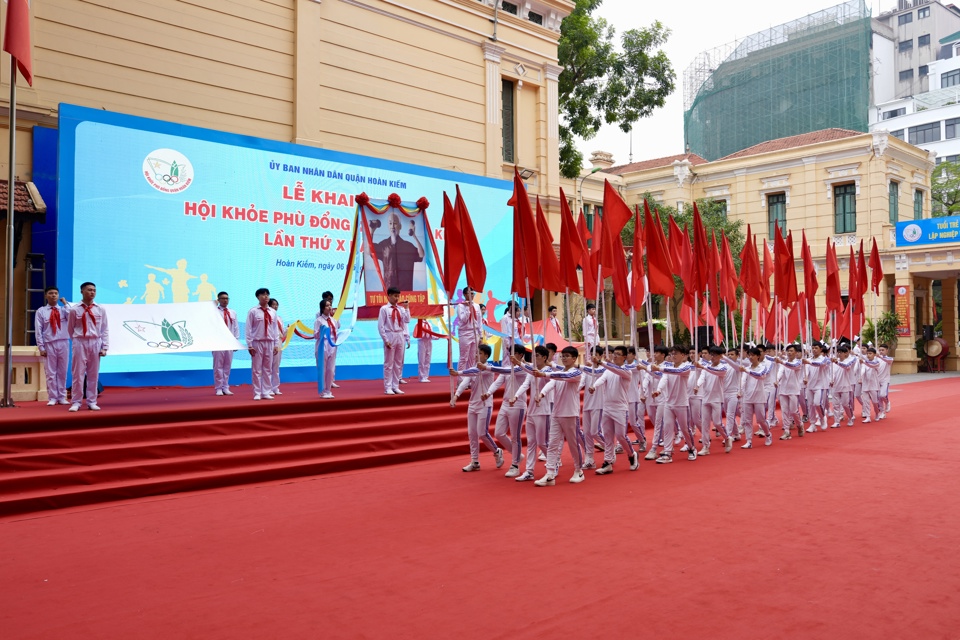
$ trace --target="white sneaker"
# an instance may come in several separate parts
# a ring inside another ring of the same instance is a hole
[[[504,463],[504,459],[503,452],[501,448],[496,448],[498,449],[494,452],[496,464],[496,468],[501,468]]]
[[[395,391],[394,393],[393,389],[386,389],[384,393],[386,394],[384,395],[395,395]]]
[[[474,461],[463,467],[462,470],[464,472],[472,472],[480,470],[480,464],[478,461]]]
[[[691,461],[695,461],[697,458],[697,453],[695,449],[691,449],[688,454],[688,460]]]
[[[272,392],[272,395],[283,395],[281,391],[278,389],[277,389]]]
[[[752,449],[752,444],[751,442],[747,442],[747,443],[741,446],[741,449]]]
[[[526,470],[523,474],[516,478],[516,482],[523,482],[530,481],[536,479],[533,473]]]
[[[764,441],[765,446],[771,446],[772,444],[772,435],[769,435],[765,437],[765,443]]]
[[[733,438],[728,436],[725,440],[724,445],[724,449],[725,453],[729,453],[732,449],[733,443]]]
[[[885,419],[886,415],[884,412],[882,412],[878,415],[877,420],[881,420]]]
[[[569,482],[572,483],[579,483],[584,482],[585,476],[582,470],[578,470],[574,472],[574,473]]]
[[[394,391],[394,394],[402,395],[406,393],[402,390],[398,388],[396,388],[392,391]]]
[[[681,434],[677,434],[675,437],[675,439],[674,444],[677,445],[681,443],[683,439]]]
[[[816,431],[816,426],[814,425],[812,425],[805,430],[808,433],[812,433]]]
[[[655,459],[657,464],[667,464],[672,463],[672,456],[668,454],[664,453]]]
[[[698,457],[699,456],[704,456],[709,455],[710,452],[708,448],[704,447],[697,452]]]
[[[101,409],[100,408],[97,404],[93,403],[89,403],[88,405],[88,409],[92,411],[98,411]]]
[[[50,400],[47,404],[47,406],[53,406],[57,405],[57,401],[55,400]]]
[[[624,451],[621,445],[618,443],[615,448],[615,452],[616,454],[620,454],[624,453]]]
[[[870,423],[873,421],[868,417],[867,417],[862,420],[863,425],[864,424]]]
[[[614,470],[613,464],[605,461],[601,467],[595,471],[595,475],[603,475],[612,474]]]
[[[541,452],[538,457],[538,460],[541,461],[546,462],[547,459],[545,454],[542,452]]]
[[[67,400],[63,399],[65,400],[61,400],[56,404],[62,405],[66,405],[70,404]]]
[[[224,389],[223,391],[223,395],[227,396],[231,396],[235,394],[228,389]]]
[[[639,467],[640,461],[640,457],[638,453],[634,452],[632,458],[630,458],[630,471],[636,471]]]
[[[681,447],[680,451],[683,452],[688,452],[690,449],[689,445],[685,444]]]
[[[588,460],[582,465],[581,469],[585,470],[596,469],[596,465],[594,460]]]
[[[555,476],[548,472],[548,473],[538,480],[535,481],[535,486],[555,486]]]
[[[224,394],[222,390],[218,389],[215,393],[216,396],[223,396]]]
[[[324,393],[319,396],[323,399],[334,399],[334,395],[332,393],[328,392]]]
[[[72,404],[69,410],[71,412],[78,412],[80,408],[80,404]]]
[[[399,384],[407,384],[406,380],[404,379],[400,379],[399,382]]]
[[[335,383],[331,383],[331,387],[334,388],[340,388],[339,385],[334,382]]]
[[[656,448],[651,448],[644,458],[644,459],[649,460],[656,460],[658,456],[657,451],[656,453]]]
[[[271,394],[270,393],[263,395],[263,399],[268,400],[273,400],[274,398],[275,397]]]
[[[422,383],[429,383],[432,381],[428,378],[421,378],[420,381]]]
[[[519,467],[515,466],[511,466],[509,470],[505,473],[505,477],[511,478],[512,477],[516,477],[520,475]]]

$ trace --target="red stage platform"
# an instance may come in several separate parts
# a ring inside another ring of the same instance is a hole
[[[101,411],[68,412],[68,406],[48,406],[44,403],[25,403],[14,409],[0,411],[0,515],[153,495],[318,474],[466,453],[465,422],[466,399],[450,409],[448,378],[440,378],[431,383],[409,382],[401,396],[384,395],[381,381],[343,381],[335,399],[320,400],[314,383],[282,385],[283,394],[272,401],[253,401],[250,385],[234,387],[234,396],[217,397],[210,388],[110,388],[100,398]]]

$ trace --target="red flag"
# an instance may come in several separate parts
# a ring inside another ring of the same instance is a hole
[[[631,212],[617,190],[610,184],[609,180],[605,180],[603,204],[603,227],[604,237],[602,241],[600,258],[602,264],[614,266],[619,258],[617,251],[618,245],[622,254],[622,241],[618,243],[621,238],[621,232],[624,227],[631,217]]]
[[[695,263],[687,226],[685,225],[680,241],[680,249],[682,252],[682,268],[681,279],[684,283],[684,291],[683,304],[687,306],[691,309],[695,308],[698,292],[694,283],[695,279],[694,273],[695,267]]]
[[[871,282],[870,287],[878,296],[880,292],[879,289],[884,276],[882,263],[880,257],[877,243],[875,238],[873,238],[870,258],[869,263],[871,270]]]
[[[7,9],[3,49],[15,59],[19,70],[31,87],[33,79],[32,72],[31,37],[30,26],[30,8],[28,0],[9,0]]]
[[[559,265],[553,245],[553,239],[548,222],[544,213],[537,195],[537,224],[541,258],[540,271],[541,288],[550,291],[558,292],[565,289],[561,276]]]
[[[762,305],[769,306],[771,301],[770,294],[770,278],[774,271],[774,260],[766,241],[761,241],[763,245],[763,266],[761,274],[761,297],[760,301]],[[753,242],[757,241],[756,235]]]
[[[514,214],[513,241],[513,277],[511,291],[523,297],[527,297],[527,286],[532,290],[540,288],[539,275],[540,254],[536,223],[530,203],[525,185],[520,177],[518,170],[515,166],[514,189],[513,194],[507,204],[513,207]]]
[[[444,230],[443,281],[444,287],[448,296],[452,297],[464,264],[463,245],[458,215],[446,192],[444,192],[443,197],[444,208],[441,226]]]
[[[647,269],[649,293],[672,297],[675,292],[675,283],[673,277],[673,266],[658,214],[655,219],[651,215],[648,205],[645,199],[644,204],[644,243],[647,249]]]
[[[458,215],[460,232],[462,236],[462,252],[467,283],[469,287],[475,291],[483,291],[487,274],[484,260],[473,224],[464,199],[458,185],[456,185],[456,198],[454,206],[455,210]]]
[[[626,263],[625,251],[621,239],[618,234],[614,241],[611,256],[613,263],[613,272],[612,276],[615,301],[617,305],[625,314],[629,314],[632,304],[631,293],[628,283],[629,275]]]
[[[851,309],[855,312],[859,311],[861,297],[859,291],[859,277],[855,252],[851,245],[848,267],[848,303]]]
[[[634,229],[634,237],[632,250],[633,258],[632,262],[631,287],[631,301],[633,309],[639,311],[642,307],[646,296],[645,273],[643,263],[643,233],[639,211],[639,207],[635,208]]]
[[[587,226],[585,215],[581,209],[579,217],[577,221],[577,228],[584,251],[581,258],[585,260],[589,255],[589,242],[593,237]],[[582,268],[585,268],[589,265],[584,262],[581,262],[577,264]]]
[[[710,265],[710,255],[705,230],[697,204],[693,202],[693,246],[691,270],[691,277],[694,284],[694,290],[697,295],[703,296],[706,290],[709,279]]]
[[[827,318],[829,319],[831,313],[842,313],[843,309],[839,270],[839,266],[837,258],[835,244],[834,246],[828,238],[827,242],[826,261],[826,300]]]
[[[740,255],[741,261],[740,284],[743,288],[745,294],[754,300],[760,301],[761,295],[761,276],[758,256],[756,246],[753,240],[750,226],[748,223],[747,238]]]
[[[716,237],[715,232],[712,232],[712,245],[710,251],[710,256],[707,276],[707,289],[709,292],[709,304],[711,311],[714,316],[718,316],[720,313],[721,290],[718,286],[718,277],[720,277],[722,272],[722,264],[719,251],[719,246]]]
[[[668,221],[668,234],[667,238],[669,243],[671,261],[674,269],[674,274],[683,279],[685,274],[683,243],[686,241],[686,235],[679,227],[673,217],[670,217]],[[690,287],[685,282],[685,289]]]
[[[774,287],[779,302],[785,309],[797,301],[798,296],[795,266],[792,252],[781,234],[779,225],[776,225],[775,240],[775,273]]]
[[[802,334],[800,326],[801,310],[801,304],[796,304],[787,316],[785,334],[782,339],[782,342],[793,342],[797,337]],[[803,294],[798,294],[798,301],[800,296]]]
[[[586,251],[585,245],[574,221],[562,188],[560,192],[561,216],[560,267],[563,284],[572,292],[579,294],[580,288],[577,267]]]
[[[588,241],[594,237],[587,227],[585,216],[582,211],[577,223],[578,231],[581,237],[584,251],[579,262],[582,271],[583,289],[583,294],[584,298],[596,300],[598,298],[597,283],[596,265],[594,253],[588,246]]]
[[[734,261],[732,255],[732,251],[724,232],[721,232],[722,244],[722,267],[721,272],[721,294],[725,303],[729,309],[733,309],[737,307],[736,292],[739,280]]]
[[[817,313],[815,297],[819,287],[816,268],[812,256],[810,249],[805,236],[805,230],[802,233],[802,244],[801,248],[804,276],[804,290],[806,295],[807,313],[807,317],[811,318],[815,325]]]

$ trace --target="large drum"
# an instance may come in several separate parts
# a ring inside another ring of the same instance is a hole
[[[934,338],[934,339],[927,341],[924,346],[924,351],[929,358],[938,358],[947,351],[947,342],[941,338]]]

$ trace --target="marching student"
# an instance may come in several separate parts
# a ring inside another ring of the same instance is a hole
[[[340,327],[339,321],[334,316],[334,309],[331,300],[320,300],[320,310],[315,319],[314,328],[314,337],[317,342],[315,346],[315,356],[320,365],[322,360],[324,385],[320,397],[326,399],[334,398],[332,391],[335,374],[337,350],[336,342],[337,338],[337,333]],[[325,327],[329,329],[332,345],[327,341],[321,340],[321,330]]]
[[[658,446],[663,447],[663,422],[662,397],[655,392],[662,377],[662,373],[659,368],[665,361],[669,353],[669,349],[661,344],[654,348],[653,361],[640,361],[638,367],[644,370],[644,376],[641,388],[641,401],[645,404],[647,412],[654,427],[653,437],[650,441],[650,448],[644,459],[648,460],[656,460],[658,456],[657,451]]]
[[[889,348],[887,344],[881,344],[878,349],[878,358],[884,362],[886,366],[881,369],[878,375],[880,388],[878,394],[878,398],[880,402],[882,417],[891,410],[889,394],[890,379],[892,366],[895,358],[888,356]]]
[[[526,409],[526,392],[520,390],[526,378],[526,370],[505,356],[505,362],[510,362],[511,366],[492,366],[484,364],[477,364],[479,369],[492,371],[496,377],[485,393],[491,397],[499,388],[504,387],[503,398],[496,422],[494,437],[501,447],[511,452],[511,468],[505,473],[506,477],[516,477],[520,475],[519,467],[522,445],[520,432]],[[522,361],[528,357],[525,348],[519,344],[513,346],[513,358]]]
[[[804,366],[800,358],[800,346],[791,343],[786,349],[786,359],[778,358],[779,370],[777,374],[777,388],[779,397],[783,427],[783,433],[779,439],[786,440],[791,439],[791,428],[795,426],[799,437],[803,437],[804,430],[799,400],[802,393],[803,368]]]
[[[458,303],[456,311],[459,346],[459,356],[458,369],[465,369],[476,364],[478,339],[482,331],[482,325],[483,317],[480,306],[473,302],[475,292],[469,287],[464,287],[462,291],[464,300]]]
[[[584,342],[585,356],[585,363],[593,354],[595,349],[599,343],[598,333],[597,306],[593,303],[586,304],[586,314],[582,321],[582,333]]]
[[[68,330],[69,310],[71,306],[59,294],[58,287],[49,287],[44,291],[46,305],[36,311],[35,316],[34,329],[37,349],[43,358],[45,376],[48,395],[48,406],[68,405],[66,385],[69,358],[70,336]],[[57,302],[61,300],[65,303],[62,308]]]
[[[378,331],[383,341],[384,347],[384,393],[388,395],[405,394],[399,387],[403,364],[406,333],[406,325],[403,319],[403,314],[398,304],[401,291],[395,287],[390,287],[387,291],[388,303],[381,307],[378,317]]]
[[[880,384],[879,379],[880,372],[886,367],[886,363],[877,356],[877,349],[868,346],[865,356],[861,354],[862,364],[862,393],[865,401],[869,403],[873,410],[873,419],[879,421],[885,417],[880,404],[879,397]],[[868,409],[868,414],[862,421],[866,424],[871,422],[871,416]]]
[[[276,299],[270,298],[268,304],[273,311],[276,319],[278,333],[277,338],[277,349],[273,360],[272,371],[272,385],[271,395],[282,395],[279,388],[280,382],[280,363],[282,356],[283,348],[283,344],[285,337],[286,327],[278,313],[279,303]]]
[[[819,342],[813,342],[811,349],[811,357],[801,361],[806,367],[805,385],[807,392],[807,406],[809,425],[805,432],[810,433],[816,432],[818,425],[824,432],[828,426],[829,404],[829,394],[832,383],[832,367],[829,357],[824,354],[824,345]]]
[[[84,400],[84,380],[86,377],[86,392],[85,397],[89,410],[100,411],[97,401],[100,358],[106,356],[109,346],[109,331],[106,310],[94,302],[96,294],[96,285],[91,282],[84,282],[80,288],[82,299],[81,303],[69,307],[67,331],[72,338],[72,386],[71,391],[72,403],[69,411],[78,412]]]
[[[535,482],[535,486],[554,486],[558,472],[563,444],[566,442],[573,460],[574,470],[570,483],[583,483],[584,475],[582,470],[583,458],[578,436],[580,407],[579,385],[582,372],[575,366],[579,353],[575,347],[567,346],[561,352],[562,370],[546,372],[538,371],[533,374],[537,377],[550,379],[536,397],[536,401],[542,404],[552,391],[552,404],[546,468],[546,474]]]
[[[585,393],[583,400],[583,408],[582,431],[584,454],[585,458],[582,466],[583,470],[596,469],[594,454],[595,450],[601,451],[605,450],[604,438],[600,430],[600,421],[605,405],[604,395],[602,391],[598,393]],[[599,364],[595,367],[589,366],[579,367],[583,374],[580,380],[580,389],[586,390],[597,377],[603,374],[605,370]],[[602,361],[605,353],[603,346],[599,346],[594,349],[593,362],[598,363]]]
[[[833,428],[840,428],[843,416],[847,416],[847,426],[853,426],[854,422],[853,379],[855,358],[851,357],[849,347],[845,344],[841,344],[837,349],[837,357],[833,359],[834,367],[833,373],[834,377],[833,389],[837,402],[834,408],[835,423],[829,426]]]
[[[695,434],[697,430],[703,431],[702,424],[702,397],[695,393],[699,377],[699,372],[695,370],[691,374],[687,379],[688,387],[688,395],[690,414],[689,418],[691,431]],[[697,364],[706,364],[709,360],[707,352],[708,348],[704,347],[699,355],[692,345],[688,352],[688,356],[687,360],[696,367]],[[680,450],[685,453],[690,449],[689,445],[685,444]]]
[[[278,350],[279,328],[269,305],[270,293],[267,288],[259,288],[255,294],[259,303],[248,311],[245,327],[245,339],[251,358],[251,374],[254,400],[273,399],[273,360]]]
[[[546,396],[543,401],[533,402],[526,417],[526,426],[527,448],[525,469],[524,473],[515,479],[519,482],[535,480],[535,465],[538,458],[538,451],[545,457],[548,447],[548,437],[550,418],[550,397]],[[534,350],[535,368],[528,365],[524,366],[526,373],[525,379],[515,395],[509,398],[505,394],[504,399],[512,405],[516,404],[522,395],[529,392],[533,398],[537,397],[549,381],[545,378],[537,378],[533,372],[538,371],[546,373],[555,369],[550,363],[550,353],[546,347],[538,345]],[[522,361],[516,360],[517,365]]]
[[[463,377],[450,404],[454,407],[457,399],[467,388],[471,390],[467,415],[468,437],[470,449],[471,462],[462,468],[463,472],[480,471],[479,454],[479,444],[481,440],[494,454],[496,468],[501,468],[504,461],[503,453],[489,433],[489,428],[493,405],[492,397],[487,391],[492,383],[494,374],[487,370],[482,370],[477,367],[472,367],[462,370],[450,369],[450,375]],[[490,345],[482,344],[478,348],[478,365],[485,364],[492,354]]]
[[[643,383],[643,370],[639,368],[636,358],[637,353],[635,346],[627,346],[627,352],[626,367],[631,374],[631,383],[629,387],[628,400],[629,405],[628,422],[637,439],[638,450],[643,453],[646,449],[645,422],[646,409],[645,403],[641,401],[641,394],[640,389]]]
[[[629,389],[632,385],[632,373],[626,366],[627,347],[615,346],[611,363],[600,357],[598,363],[603,372],[599,379],[591,383],[587,390],[590,395],[595,395],[598,387],[604,386],[604,402],[600,424],[604,445],[604,463],[596,472],[597,476],[613,473],[618,441],[628,456],[631,471],[638,470],[640,458],[627,436],[627,424],[629,420]]]
[[[727,430],[722,421],[723,391],[723,385],[728,375],[729,369],[727,365],[722,362],[724,351],[722,347],[713,346],[708,349],[710,359],[707,363],[697,362],[696,366],[700,370],[694,392],[700,398],[701,406],[701,417],[700,421],[702,447],[697,456],[709,455],[711,442],[711,427],[715,428],[723,436],[725,453],[729,453],[732,447],[733,439],[733,434]]]
[[[743,374],[743,388],[741,396],[742,410],[742,424],[747,443],[741,446],[742,449],[752,449],[753,427],[753,420],[755,416],[759,427],[758,433],[764,435],[766,447],[772,445],[772,434],[766,419],[767,395],[764,385],[765,379],[770,375],[770,367],[764,360],[763,350],[758,347],[748,349],[749,367],[740,365],[740,370]]]
[[[727,356],[724,361],[732,368],[730,375],[725,376],[723,380],[723,414],[725,430],[728,436],[732,436],[735,441],[739,441],[742,429],[737,421],[737,417],[740,412],[740,387],[741,377],[739,373],[739,367],[747,361],[742,362],[738,359],[739,353],[737,349],[732,348],[727,351]]]
[[[418,340],[418,368],[419,382],[424,383],[430,383],[429,375],[432,355],[432,344],[435,338],[434,334],[428,320],[424,318],[419,318],[412,336]]]
[[[776,408],[778,397],[778,392],[776,383],[779,366],[776,360],[776,356],[775,347],[770,343],[762,344],[756,345],[764,352],[763,359],[769,370],[768,374],[764,379],[763,385],[766,396],[766,412],[765,416],[769,428],[777,426],[778,422],[776,414]],[[759,430],[755,435],[763,435]]]
[[[233,395],[229,388],[229,381],[234,351],[213,351],[213,358],[215,396],[228,396]],[[227,292],[222,291],[217,294],[217,313],[223,317],[225,324],[235,338],[239,340],[239,327],[235,311],[228,308],[229,302],[229,296]]]
[[[697,456],[695,439],[689,419],[689,387],[688,378],[695,369],[694,365],[688,361],[688,351],[681,346],[676,345],[670,348],[670,357],[662,366],[650,365],[651,370],[659,369],[662,375],[653,394],[654,397],[662,397],[662,404],[660,408],[663,413],[663,436],[664,448],[656,462],[660,464],[671,464],[675,433],[678,429],[688,445],[688,460],[695,461]]]

